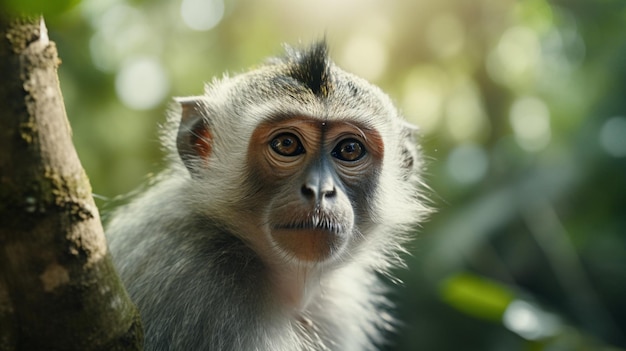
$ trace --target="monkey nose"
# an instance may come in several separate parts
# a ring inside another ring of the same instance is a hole
[[[308,184],[303,184],[301,188],[301,193],[305,199],[310,200],[320,201],[326,199],[330,199],[336,196],[336,187],[332,184],[322,185],[318,185],[320,186]]]

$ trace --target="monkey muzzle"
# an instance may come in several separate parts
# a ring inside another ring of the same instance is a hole
[[[343,225],[333,218],[326,216],[313,216],[306,220],[282,225],[277,225],[272,228],[271,235],[280,248],[300,260],[311,262],[317,262],[329,259],[337,255],[347,241],[349,230]]]

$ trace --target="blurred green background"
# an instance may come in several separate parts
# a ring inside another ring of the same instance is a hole
[[[425,176],[437,214],[420,228],[408,259],[410,269],[397,271],[403,283],[395,286],[392,296],[399,306],[398,314],[404,325],[386,350],[626,350],[626,64],[626,5],[624,1],[464,0],[378,1],[372,0],[264,1],[242,0],[85,0],[67,2],[66,9],[50,11],[46,18],[51,38],[57,43],[62,62],[59,73],[75,143],[105,216],[115,206],[115,197],[130,192],[162,167],[157,127],[164,119],[171,96],[201,94],[204,83],[225,72],[238,73],[282,51],[281,42],[303,45],[326,35],[333,59],[341,66],[381,86],[397,103],[408,120],[418,125],[428,164]]]

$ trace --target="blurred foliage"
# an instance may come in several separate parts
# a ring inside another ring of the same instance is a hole
[[[145,181],[147,174],[160,170],[162,153],[158,141],[158,127],[168,109],[168,97],[200,94],[204,83],[225,72],[239,72],[271,55],[281,54],[281,42],[297,45],[326,36],[337,64],[378,84],[391,95],[410,121],[420,126],[428,167],[425,176],[437,214],[420,228],[409,259],[410,269],[397,272],[404,283],[394,288],[393,299],[399,303],[399,318],[405,323],[387,350],[614,350],[626,348],[626,82],[626,4],[617,0],[511,0],[335,1],[167,0],[85,0],[65,13],[46,17],[51,37],[57,43],[63,63],[59,73],[77,148],[106,216],[116,196],[126,193]]]
[[[50,16],[55,17],[61,15],[66,11],[77,5],[81,0],[56,0],[52,1],[40,0],[2,0],[0,3],[0,11],[13,14],[37,15],[42,14],[45,16]]]

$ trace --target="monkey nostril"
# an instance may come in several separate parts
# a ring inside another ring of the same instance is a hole
[[[323,191],[323,196],[327,198],[332,198],[336,196],[336,191],[335,187],[332,187],[332,189]]]
[[[315,191],[308,186],[307,185],[303,185],[301,188],[301,192],[306,198],[310,198],[315,197]]]

